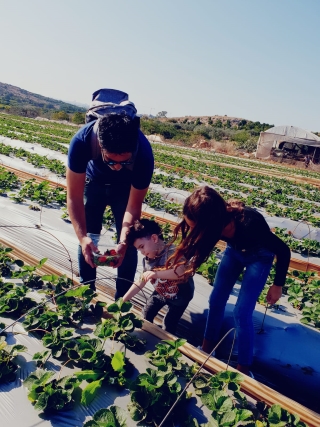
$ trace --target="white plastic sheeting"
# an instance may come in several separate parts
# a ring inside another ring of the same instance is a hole
[[[0,384],[0,418],[2,427],[32,427],[36,426],[47,427],[64,427],[69,426],[80,427],[93,416],[96,411],[102,408],[106,408],[111,405],[116,405],[126,409],[130,399],[129,389],[120,389],[119,387],[103,386],[96,397],[90,405],[86,407],[78,403],[72,410],[60,412],[54,415],[39,415],[39,411],[35,410],[27,397],[28,391],[23,385],[23,381],[36,369],[36,362],[31,360],[33,355],[44,350],[43,343],[31,334],[26,335],[9,333],[7,339],[8,344],[20,344],[26,346],[28,350],[17,357],[20,367],[17,372],[15,382]],[[146,368],[151,367],[143,355],[137,355],[127,348],[126,355],[135,366],[135,376],[146,371]],[[198,406],[190,404],[190,413],[201,422],[205,422],[210,413],[205,407],[200,408],[201,404],[198,398]],[[145,351],[154,349],[159,339],[142,330],[137,330],[133,333],[140,338],[148,340]],[[64,362],[51,357],[46,365],[47,369],[56,372],[57,377]],[[106,355],[116,351],[123,351],[125,346],[121,343],[106,341],[105,348]],[[78,368],[70,369],[68,365],[62,368],[61,377],[68,375],[80,370]],[[94,324],[84,324],[82,328],[85,334],[94,329]],[[12,331],[16,332],[25,333],[21,324],[17,324]],[[127,427],[137,426],[127,413]],[[0,317],[0,321],[10,324],[10,319]],[[183,360],[188,360],[184,355]]]
[[[315,330],[299,323],[299,312],[293,308],[286,302],[286,298],[282,296],[280,303],[284,311],[268,310],[264,326],[265,334],[256,336],[255,351],[255,370],[268,370],[276,376],[273,386],[281,385],[285,381],[295,381],[299,379],[300,389],[292,398],[306,405],[320,390],[320,369],[319,365],[320,355],[320,333]],[[16,205],[6,198],[0,197],[1,218],[0,225],[25,226],[32,228],[0,228],[0,237],[22,249],[39,259],[49,257],[48,263],[64,273],[70,274],[70,264],[66,251],[56,239],[60,240],[68,250],[72,259],[74,272],[77,271],[77,240],[71,224],[66,223],[60,219],[61,210],[44,208],[42,215],[42,227],[44,231],[36,229],[34,225],[39,224],[39,212],[30,211],[27,205]],[[202,339],[208,306],[208,300],[212,288],[202,276],[195,275],[195,295],[181,321],[181,326],[187,328],[190,341],[198,345]],[[110,287],[115,287],[114,275],[115,269],[100,266],[98,270],[98,278],[109,276],[99,281],[100,285],[107,283]],[[257,304],[254,314],[254,322],[256,332],[260,329],[265,308]],[[230,320],[238,291],[236,287],[228,302],[226,314],[226,321]],[[145,296],[149,296],[153,289],[151,285],[147,285],[144,289]],[[141,292],[134,300],[144,303],[145,297]],[[305,367],[311,367],[312,375],[305,374]],[[141,272],[141,257],[139,257],[139,269]],[[266,376],[261,376],[260,380],[267,381]],[[5,409],[9,406],[2,400]],[[229,342],[227,352],[230,351],[231,345]],[[219,354],[225,355],[225,350]],[[292,391],[292,386],[287,392]]]
[[[266,333],[256,336],[255,353],[255,369],[262,369],[271,378],[274,374],[276,387],[286,381],[291,384],[287,392],[294,390],[294,384],[299,381],[300,387],[296,394],[291,397],[307,405],[310,400],[320,394],[320,370],[319,363],[320,357],[319,332],[299,323],[298,318],[300,314],[289,305],[284,297],[279,301],[285,311],[268,311],[264,326]],[[0,237],[10,242],[39,259],[49,257],[48,262],[63,273],[70,273],[70,264],[67,253],[56,238],[62,242],[69,252],[73,263],[73,270],[77,273],[77,240],[71,224],[66,223],[60,219],[61,211],[56,209],[43,208],[41,224],[44,231],[36,229],[35,225],[39,224],[40,218],[39,212],[29,211],[27,204],[17,205],[7,198],[0,197],[1,220],[0,226],[25,226],[30,228],[0,228]],[[195,275],[196,288],[195,295],[183,317],[181,323],[187,327],[191,338],[199,345],[202,336],[211,288],[203,277]],[[292,231],[295,237],[309,237],[309,227],[284,218],[273,218],[265,216],[270,227],[279,226]],[[19,406],[11,401],[11,393],[17,386],[8,386],[10,400],[5,392],[0,394],[1,406],[4,415],[9,413],[14,426],[25,426],[20,423],[21,413],[13,414],[10,408]],[[99,284],[107,283],[110,287],[115,287],[115,269],[100,267],[98,271]],[[182,202],[189,193],[181,190],[165,189],[158,185],[152,187],[157,191],[167,194],[169,200]],[[10,162],[10,166],[22,170],[23,165],[33,171],[42,171],[21,160],[0,156]],[[265,307],[257,305],[254,315],[254,321],[256,332],[260,329]],[[226,322],[231,319],[231,314],[236,300],[237,288],[230,297],[226,313]],[[67,415],[63,420],[64,425],[82,425],[74,423],[74,415]],[[311,227],[310,237],[320,241],[319,230]],[[144,290],[147,297],[153,291],[152,286],[147,285]],[[147,208],[147,212],[162,216],[160,212]],[[163,214],[166,219],[178,220],[173,215]],[[319,258],[310,257],[309,262],[314,263],[319,262]],[[138,294],[136,300],[144,301],[144,295]],[[52,425],[60,426],[61,418]],[[295,258],[306,259],[305,257],[294,254]],[[140,256],[138,271],[142,269]],[[54,180],[52,176],[44,175],[49,179]],[[26,393],[23,388],[18,393]],[[262,379],[266,382],[266,374]],[[15,403],[21,398],[21,394]],[[35,423],[27,425],[38,425]],[[11,427],[10,423],[6,424]]]

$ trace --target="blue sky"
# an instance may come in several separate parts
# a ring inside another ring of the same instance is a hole
[[[319,83],[320,67],[319,47],[320,43],[320,0],[314,0],[134,0],[0,0],[0,26],[1,46],[0,81],[18,86],[29,91],[63,100],[89,103],[92,92],[101,87],[117,88],[128,92],[140,113],[153,113],[166,110],[169,116],[202,115],[229,115],[277,125],[283,124],[297,126],[313,131],[320,131],[320,87]]]

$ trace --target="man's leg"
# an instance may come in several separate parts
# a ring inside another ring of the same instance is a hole
[[[100,234],[102,227],[103,214],[106,207],[107,201],[105,190],[105,186],[92,181],[86,183],[84,193],[84,197],[86,221],[87,232],[89,233]],[[91,289],[95,290],[96,268],[93,268],[85,261],[80,244],[78,250],[78,259],[80,282],[89,282]]]
[[[213,286],[212,292],[209,298],[209,309],[202,348],[205,352],[210,353],[219,340],[224,316],[225,307],[230,294],[240,274],[244,267],[242,262],[238,259],[236,251],[230,247],[227,247],[218,268]]]
[[[137,252],[136,248],[133,245],[132,247],[128,247],[123,261],[121,265],[118,269],[118,275],[116,283],[116,289],[115,300],[125,295],[125,294],[133,283],[138,261]],[[126,186],[112,186],[112,196],[110,205],[115,218],[117,235],[119,241],[120,234],[122,227],[123,217],[126,209],[130,191],[130,187]]]

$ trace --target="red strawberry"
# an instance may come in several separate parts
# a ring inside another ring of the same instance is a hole
[[[101,262],[106,262],[106,256],[102,256],[98,258],[98,261]]]
[[[115,249],[111,249],[113,250],[110,250],[110,255],[113,255],[111,256],[117,255],[117,253]]]

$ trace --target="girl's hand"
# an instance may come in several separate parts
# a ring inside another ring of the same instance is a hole
[[[280,298],[282,295],[282,286],[280,286],[272,285],[269,289],[266,298],[267,302],[271,305],[275,304]]]
[[[157,277],[157,272],[151,271],[147,271],[142,274],[142,280],[146,282],[150,281],[154,281]]]

